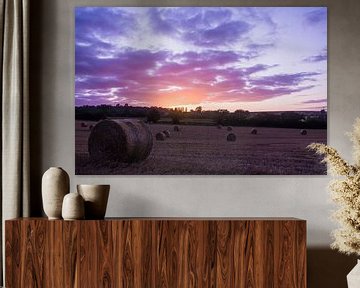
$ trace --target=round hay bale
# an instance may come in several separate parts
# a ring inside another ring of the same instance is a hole
[[[81,123],[81,127],[84,128],[88,127],[86,123],[82,122]]]
[[[217,127],[218,129],[222,129],[222,125],[218,124]]]
[[[227,127],[227,131],[232,131],[232,127],[228,126],[230,127]]]
[[[307,130],[303,129],[300,131],[301,136],[302,135],[307,135]]]
[[[233,142],[236,141],[236,135],[233,133],[231,133],[227,135],[227,141]]]
[[[252,129],[251,132],[251,134],[256,135],[257,133],[257,129]]]
[[[157,133],[155,137],[156,137],[156,140],[160,141],[164,141],[166,137],[164,133],[162,132],[158,132],[160,133]]]
[[[144,161],[149,155],[153,146],[153,140],[151,132],[148,126],[143,121],[135,120],[104,120],[99,122],[93,127],[88,140],[88,151],[92,159],[97,160],[105,160],[125,162],[128,163]]]
[[[163,133],[167,138],[170,138],[170,132],[168,130],[164,130]]]
[[[177,126],[174,126],[174,130],[175,132],[179,132],[180,130],[181,129]]]

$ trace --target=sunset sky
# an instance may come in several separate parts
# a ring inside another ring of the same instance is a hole
[[[319,110],[327,107],[327,9],[322,7],[265,7],[261,8],[229,7],[134,8],[130,7],[78,7],[75,12],[75,103],[78,107],[82,105],[115,104],[137,106],[186,107],[191,110],[200,105],[206,110],[228,109],[230,111],[244,109],[252,111]]]

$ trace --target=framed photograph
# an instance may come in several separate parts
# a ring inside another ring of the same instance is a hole
[[[326,174],[326,167],[307,146],[313,142],[327,143],[327,7],[76,7],[75,12],[75,154],[76,174],[81,175],[255,175],[317,175]]]

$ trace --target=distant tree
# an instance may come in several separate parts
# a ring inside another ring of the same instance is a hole
[[[172,120],[173,125],[174,124],[179,124],[181,119],[183,118],[183,112],[179,109],[175,109],[170,111],[170,116]]]
[[[227,116],[229,113],[230,112],[226,109],[221,109],[217,110],[217,112],[216,123],[219,124],[224,125],[226,121],[225,120]]]
[[[239,120],[243,120],[247,119],[250,115],[250,112],[247,110],[237,109],[239,110],[237,110],[234,112],[235,118]]]
[[[156,123],[160,120],[161,116],[161,114],[159,110],[155,107],[151,107],[148,112],[147,115],[147,121],[150,122]]]
[[[202,111],[202,106],[199,106],[195,108],[195,110],[197,113],[201,113]]]
[[[281,116],[284,121],[298,121],[302,119],[304,117],[300,114],[292,111],[289,111],[281,113]]]

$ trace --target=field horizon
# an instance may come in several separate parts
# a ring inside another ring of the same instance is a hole
[[[109,105],[104,104],[93,106],[88,105],[75,107],[75,116],[76,120],[93,121],[97,121],[105,119],[138,118],[143,120],[148,123],[176,124],[191,125],[211,125],[259,127],[319,129],[327,129],[327,113],[326,109],[311,111],[263,111],[251,112],[246,110],[240,109],[231,112],[226,109],[210,110],[205,110],[200,106],[189,111],[183,107],[170,108],[142,106],[116,105]]]
[[[316,109],[312,108],[300,110],[247,110],[240,108],[232,110],[224,109],[226,108],[212,109],[214,110],[210,109],[209,110],[205,109],[201,110],[208,112],[227,111],[230,113],[232,113],[238,110],[247,111],[250,113],[280,113],[285,112],[306,113],[313,113],[323,111],[321,110],[327,111],[327,106],[323,106],[321,107],[317,107],[321,109]],[[75,108],[94,107],[110,106],[111,107],[124,107],[145,108],[149,108],[147,109],[153,108],[169,110],[181,110],[182,112],[186,108],[181,106],[173,107],[149,106],[137,105],[130,105],[126,103],[124,104],[116,104],[98,103],[100,104],[93,105],[89,104],[85,105],[75,105]],[[190,109],[186,112],[196,111],[196,107],[195,109]]]

